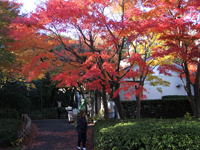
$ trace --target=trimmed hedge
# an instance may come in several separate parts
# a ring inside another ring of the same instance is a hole
[[[183,99],[188,99],[188,96],[186,95],[165,95],[167,96],[162,96],[162,99],[170,100],[170,99],[174,100]],[[193,95],[193,97],[194,97],[194,96]]]
[[[151,150],[158,150],[163,149],[167,150],[182,149],[189,149],[191,150],[196,149],[200,149],[200,122],[198,121],[179,120],[171,119],[141,119],[139,120],[133,119],[131,120],[111,120],[99,121],[94,125],[93,132],[93,144],[95,149],[106,150],[136,150],[140,149]]]
[[[18,119],[0,119],[0,128],[1,126],[0,131],[0,148],[3,147],[9,146],[13,145],[11,143],[16,141],[17,139],[18,141],[18,132],[22,127],[22,121]]]
[[[187,99],[171,100],[162,100],[158,99],[160,100],[141,100],[141,117],[144,118],[172,118],[183,117],[187,112],[193,115],[191,107],[188,100]],[[136,101],[121,101],[123,107],[126,111],[126,118],[135,118],[136,116],[136,110],[137,104],[136,106]]]

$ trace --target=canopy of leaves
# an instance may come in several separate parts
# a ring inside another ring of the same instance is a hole
[[[199,3],[195,1],[165,1],[161,0],[151,1],[101,1],[79,0],[66,1],[64,0],[49,0],[37,7],[36,12],[31,14],[30,17],[19,18],[12,23],[17,30],[11,34],[17,40],[19,44],[25,45],[30,48],[34,53],[33,57],[29,57],[29,63],[24,65],[23,69],[23,73],[29,76],[30,81],[44,74],[44,72],[51,70],[57,71],[52,74],[56,76],[51,79],[60,81],[60,86],[65,86],[69,87],[83,85],[88,89],[101,91],[103,90],[109,93],[116,91],[114,98],[122,88],[125,90],[131,86],[135,87],[134,94],[144,97],[142,93],[144,89],[143,84],[145,79],[158,81],[164,86],[169,84],[151,76],[156,65],[161,65],[158,67],[160,74],[171,75],[167,70],[179,71],[173,65],[172,60],[178,58],[190,60],[187,63],[194,63],[199,54],[198,49],[194,42],[200,37],[198,32],[191,36],[188,31],[199,30],[199,24],[194,22],[198,15]],[[132,78],[133,82],[126,84],[129,86],[118,89],[112,88],[124,78]],[[183,46],[191,43],[191,48],[187,50],[186,54],[180,44],[180,38]],[[27,44],[23,44],[22,40],[27,38],[30,34],[32,38]],[[64,33],[67,35],[73,35],[73,39],[60,36]],[[129,69],[121,65],[123,59],[129,67]],[[137,70],[133,69],[138,66]],[[147,61],[150,56],[152,58]]]
[[[14,2],[12,2],[8,0],[1,0],[0,3],[0,61],[1,67],[5,65],[9,65],[7,64],[12,61],[12,52],[11,54],[8,50],[8,47],[7,42],[11,42],[12,40],[13,39],[9,38],[8,31],[9,33],[11,23],[18,15],[18,10],[20,6],[20,5]]]

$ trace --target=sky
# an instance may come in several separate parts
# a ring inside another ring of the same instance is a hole
[[[21,13],[27,13],[35,10],[35,9],[38,3],[39,5],[40,2],[44,2],[46,0],[15,0],[18,2],[23,4],[22,8],[21,9]]]

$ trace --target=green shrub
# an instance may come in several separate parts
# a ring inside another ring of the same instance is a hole
[[[120,122],[122,120],[110,119],[108,120],[98,120],[95,124],[92,131],[93,143],[94,146],[98,145],[99,143],[100,132],[99,131],[103,128],[110,128],[108,127],[113,126]]]
[[[0,148],[2,147],[11,146],[11,143],[17,140],[18,138],[18,132],[22,127],[22,121],[18,119],[0,119],[0,128],[1,126],[0,131]]]
[[[20,115],[19,112],[15,109],[8,109],[8,118],[19,119],[20,119]]]
[[[25,113],[29,113],[30,111],[31,103],[30,99],[21,94],[17,94],[12,92],[8,93],[5,93],[0,96],[5,96],[3,95],[7,94],[6,97],[7,95],[7,100],[5,102],[4,108],[11,108],[16,110],[21,114]]]
[[[32,120],[38,120],[43,119],[42,114],[40,110],[35,110],[31,111],[31,113],[29,115],[29,116],[31,119]]]
[[[183,117],[185,114],[187,112],[193,115],[191,107],[188,100],[187,99],[171,100],[162,100],[158,99],[160,100],[141,100],[141,117],[144,118],[172,118]],[[126,111],[126,118],[132,119],[130,118],[135,118],[136,114],[136,110],[137,104],[136,106],[136,101],[121,101],[123,107]]]
[[[0,119],[7,118],[20,119],[20,115],[18,111],[16,109],[6,108],[2,108],[4,109],[0,109]]]
[[[163,149],[167,150],[180,149],[187,149],[191,150],[196,149],[200,149],[200,122],[198,121],[179,120],[167,119],[142,119],[138,120],[134,119],[132,120],[124,120],[116,121],[114,120],[98,121],[95,125],[93,129],[93,142],[95,149],[106,150],[133,150],[137,149],[154,150],[158,150]]]
[[[191,116],[190,113],[187,112],[184,116],[184,119],[189,120],[193,120],[194,118],[194,116]]]
[[[30,115],[29,113],[30,118],[33,120],[48,119],[57,119],[58,117],[57,111],[57,107],[53,107],[55,108],[44,108],[42,112],[39,110],[32,111]],[[66,111],[64,107],[62,107],[62,112],[60,113],[65,114],[67,115],[68,114],[67,109]]]
[[[57,115],[57,109],[55,108],[49,108],[47,109],[43,109],[43,118],[46,119],[57,119],[58,118]]]

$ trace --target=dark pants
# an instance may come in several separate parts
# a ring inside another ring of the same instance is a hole
[[[59,120],[61,116],[61,112],[62,108],[57,107],[58,117]]]
[[[86,133],[82,133],[78,132],[78,144],[79,148],[82,141],[82,147],[85,147],[86,139]]]
[[[58,113],[58,119],[60,119],[61,115],[61,111],[57,111]]]

